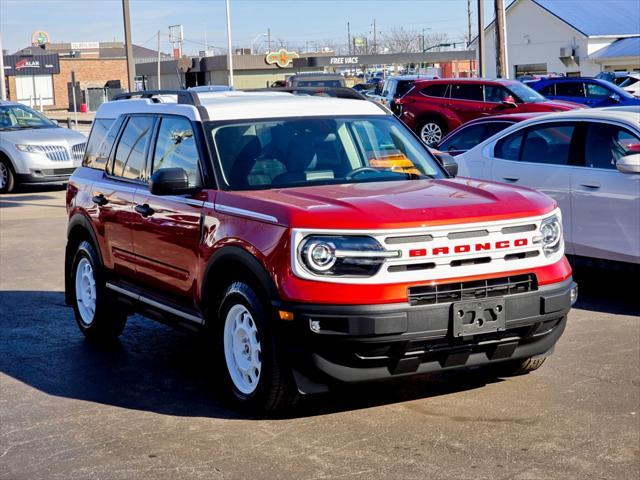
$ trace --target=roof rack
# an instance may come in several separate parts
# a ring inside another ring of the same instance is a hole
[[[323,95],[337,98],[361,100],[368,100],[368,99],[353,89],[346,87],[319,87],[274,87],[270,88],[248,89],[243,91],[252,92],[283,92],[295,94],[318,95]]]
[[[195,106],[197,107],[201,105],[200,101],[196,92],[185,90],[142,90],[144,91],[129,92],[116,95],[113,100],[118,100],[131,99],[136,97],[143,98],[152,99],[157,96],[162,95],[177,95],[178,104],[183,104]]]

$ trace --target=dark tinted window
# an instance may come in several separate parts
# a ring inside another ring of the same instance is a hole
[[[524,133],[522,130],[510,135],[500,140],[496,145],[494,155],[497,158],[518,161]]]
[[[445,141],[438,145],[438,149],[444,151],[465,151],[474,147],[483,140],[485,128],[485,124],[480,124],[478,125],[472,125],[461,129],[445,140]]]
[[[556,124],[547,126],[533,127],[528,130],[521,154],[521,160],[525,162],[539,163],[561,165],[567,165],[569,162],[569,155],[571,142],[575,126],[572,124]]]
[[[164,168],[182,168],[187,172],[190,186],[197,186],[199,182],[198,169],[198,153],[191,124],[186,118],[166,117],[161,119],[154,155],[154,159],[152,168],[152,172]]]
[[[586,85],[586,89],[587,97],[592,98],[600,98],[598,99],[608,98],[613,92],[601,85],[588,83]]]
[[[623,156],[640,152],[640,139],[626,130],[618,126],[601,123],[590,123],[587,128],[587,132],[585,150],[585,165],[592,168],[615,169],[617,161]]]
[[[151,134],[153,123],[153,117],[145,116],[134,116],[129,119],[120,138],[116,151],[113,172],[114,175],[130,179],[141,179],[145,164],[145,156],[147,147]]]
[[[545,96],[553,96],[556,94],[555,91],[555,84],[551,84],[542,88],[539,92],[541,94]]]
[[[482,102],[484,97],[483,96],[483,84],[468,83],[470,84],[453,84],[452,87],[450,96],[452,98],[466,100],[478,101]]]
[[[96,119],[93,124],[86,148],[83,162],[83,166],[98,169],[104,169],[107,159],[106,157],[97,158],[98,151],[106,137],[108,132],[114,121],[113,119]],[[114,131],[109,146],[111,145],[116,134]]]
[[[498,103],[502,102],[505,98],[511,95],[507,90],[499,86],[489,85],[484,86],[485,97],[485,101],[488,102]]]
[[[560,96],[579,97],[584,97],[584,90],[583,83],[580,81],[576,82],[560,82],[556,84],[556,95]]]
[[[422,88],[421,93],[428,96],[437,97],[443,97],[447,96],[447,90],[448,84],[435,84]]]
[[[395,90],[394,96],[399,97],[400,97],[404,95],[412,88],[414,81],[412,80],[403,80],[397,82],[396,92]]]

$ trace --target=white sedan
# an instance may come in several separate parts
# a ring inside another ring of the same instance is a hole
[[[532,187],[549,195],[557,201],[562,211],[567,254],[635,264],[640,264],[640,107],[617,107],[611,108],[576,110],[541,116],[515,124],[481,143],[456,158],[459,164],[459,175]]]

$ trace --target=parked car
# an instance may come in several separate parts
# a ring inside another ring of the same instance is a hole
[[[400,118],[429,146],[435,145],[449,132],[467,122],[479,117],[510,113],[563,111],[581,107],[574,103],[555,101],[550,101],[518,81],[473,79],[442,79],[438,80],[416,81],[413,88],[403,97],[395,101],[401,108]]]
[[[66,301],[72,305],[79,329],[90,339],[109,339],[121,334],[128,316],[135,312],[205,333],[224,390],[234,400],[257,411],[289,407],[301,393],[319,392],[338,382],[361,382],[478,365],[503,375],[537,370],[561,335],[577,291],[564,255],[559,211],[549,197],[528,189],[452,177],[453,165],[443,169],[421,142],[393,114],[346,88],[315,96],[276,92],[176,92],[173,97],[141,98],[138,92],[100,107],[91,133],[83,165],[72,177],[67,194]]]
[[[199,93],[226,91],[232,90],[232,88],[227,85],[202,85],[200,86],[190,87],[187,89]]]
[[[607,71],[603,71],[594,76],[595,78],[604,80],[619,86],[629,75],[629,72],[619,72]]]
[[[85,147],[86,137],[80,133],[62,127],[39,112],[19,103],[0,101],[0,193],[10,193],[17,185],[25,183],[35,183],[66,182],[81,162]]]
[[[624,106],[640,105],[640,99],[636,98],[621,88],[612,83],[602,79],[581,77],[559,77],[541,80],[528,85],[541,94],[551,99],[569,101],[585,105],[589,107]]]
[[[640,98],[640,73],[630,73],[624,80],[618,86],[636,98]]]
[[[339,74],[316,72],[310,72],[308,73],[301,73],[292,75],[286,79],[286,87],[345,87],[345,80],[343,76]]]
[[[382,87],[378,101],[390,108],[394,113],[398,114],[398,108],[396,104],[396,100],[406,94],[412,87],[415,81],[419,79],[433,79],[438,77],[427,75],[399,75],[395,76],[387,77]]]
[[[541,112],[530,112],[532,113],[511,114],[499,115],[487,117],[482,117],[462,125],[443,138],[435,147],[438,151],[445,152],[453,156],[456,156],[474,147],[481,142],[512,125],[519,122],[545,114]]]
[[[461,174],[469,177],[505,182],[534,188],[554,198],[562,210],[567,254],[639,265],[640,259],[640,107],[617,107],[602,109],[588,109],[538,117],[516,124],[457,157]]]

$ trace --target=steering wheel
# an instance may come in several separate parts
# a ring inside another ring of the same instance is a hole
[[[349,180],[352,179],[358,175],[365,172],[370,171],[376,173],[380,173],[380,170],[370,167],[360,167],[353,170],[347,174],[345,175],[345,179]]]

